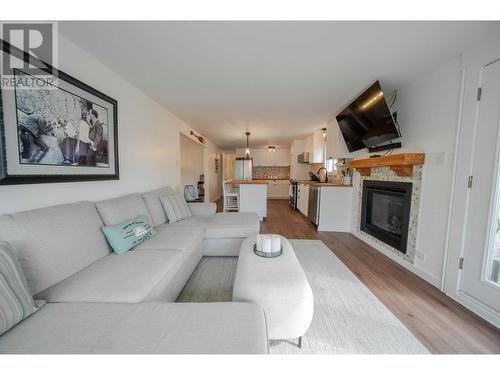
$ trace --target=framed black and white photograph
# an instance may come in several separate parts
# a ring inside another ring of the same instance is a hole
[[[114,99],[1,40],[2,66],[2,85],[0,99],[0,184],[14,184],[106,180],[119,178],[117,113],[117,103]]]

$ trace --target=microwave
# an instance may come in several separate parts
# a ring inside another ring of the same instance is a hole
[[[304,152],[298,155],[298,163],[303,163],[308,164],[309,162],[309,152]]]

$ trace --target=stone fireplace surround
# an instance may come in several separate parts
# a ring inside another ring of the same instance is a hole
[[[412,175],[408,177],[403,177],[399,176],[389,167],[372,167],[370,176],[360,176],[358,190],[358,201],[356,221],[356,234],[362,238],[367,238],[400,257],[413,264],[415,259],[416,241],[421,188],[422,172],[422,165],[414,165]],[[362,204],[363,180],[389,181],[402,182],[408,182],[412,183],[411,209],[410,216],[406,254],[403,253],[365,232],[360,230]]]

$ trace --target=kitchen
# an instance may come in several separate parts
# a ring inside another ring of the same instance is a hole
[[[289,201],[291,209],[297,210],[310,219],[320,231],[349,231],[351,216],[352,194],[352,173],[347,167],[346,158],[348,151],[339,139],[338,126],[326,126],[301,139],[292,140],[290,147],[270,146],[239,148],[235,150],[234,180],[227,181],[239,195],[239,210],[243,212],[257,212],[262,221],[267,215],[267,199],[285,199]]]

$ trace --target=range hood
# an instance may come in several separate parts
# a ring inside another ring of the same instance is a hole
[[[298,163],[307,164],[309,164],[309,152],[304,152],[298,155]]]

